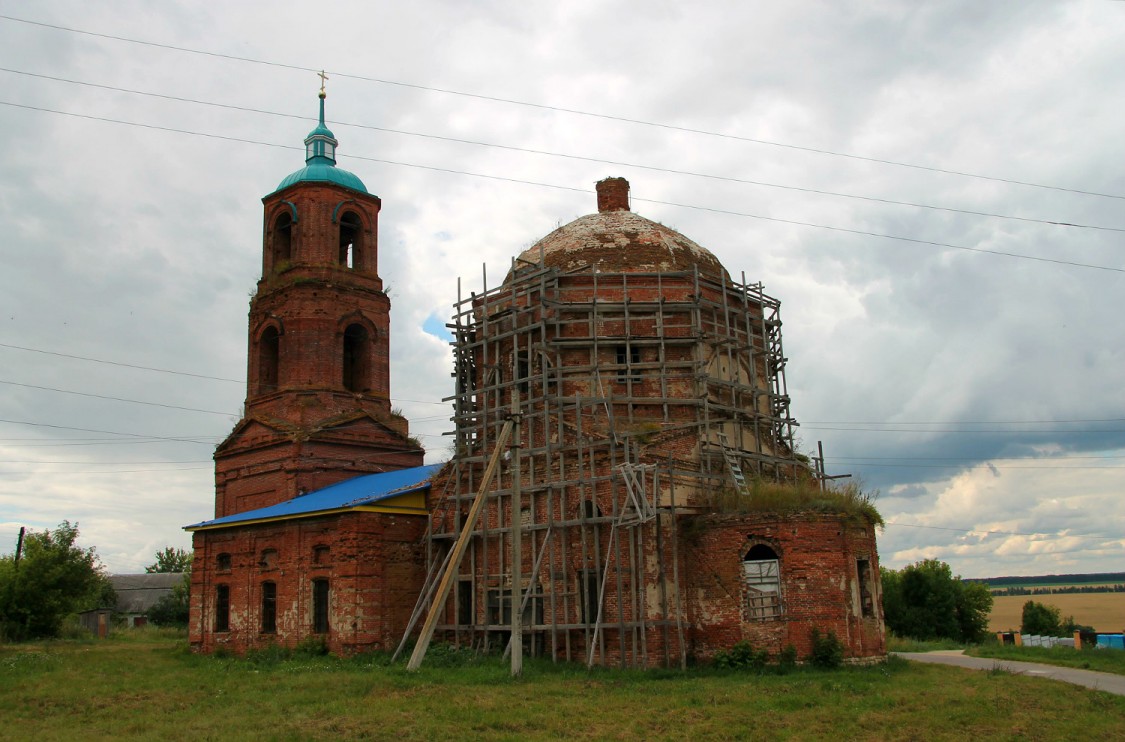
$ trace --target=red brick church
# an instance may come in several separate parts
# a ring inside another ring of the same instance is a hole
[[[336,166],[336,140],[325,124],[322,90],[319,125],[306,137],[306,166],[286,177],[264,200],[262,271],[249,311],[247,396],[244,416],[216,451],[215,519],[192,525],[195,558],[192,581],[191,643],[205,652],[224,646],[236,652],[277,642],[290,643],[310,637],[322,638],[334,652],[383,646],[385,637],[399,631],[417,596],[427,509],[424,494],[432,468],[422,467],[424,451],[409,435],[407,420],[391,410],[389,367],[389,300],[378,272],[378,220],[381,203],[355,175]]]
[[[204,652],[320,640],[335,653],[393,648],[432,601],[425,597],[448,569],[451,593],[436,610],[438,638],[491,651],[507,643],[513,610],[522,612],[525,651],[558,659],[616,666],[681,666],[744,640],[775,655],[790,644],[805,656],[812,628],[835,633],[855,660],[885,656],[875,523],[868,513],[843,514],[824,504],[784,512],[745,506],[762,493],[756,482],[826,485],[819,472],[794,450],[778,303],[757,284],[734,278],[708,249],[630,210],[628,182],[616,177],[598,183],[598,211],[557,229],[517,257],[503,282],[457,301],[453,319],[455,457],[444,465],[422,466],[423,451],[390,405],[389,301],[377,271],[379,202],[357,177],[335,165],[336,139],[325,125],[322,89],[319,124],[306,138],[306,164],[264,198],[263,275],[250,307],[246,414],[216,451],[216,517],[192,526],[195,553],[190,630],[192,647]],[[464,534],[464,558],[448,567],[445,558]],[[480,518],[469,516],[479,498]]]

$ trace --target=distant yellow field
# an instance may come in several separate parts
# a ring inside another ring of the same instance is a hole
[[[1115,633],[1125,631],[1125,593],[1079,593],[1020,596],[1007,596],[995,597],[989,625],[991,631],[1019,630],[1023,605],[1029,600],[1058,607],[1063,617],[1073,616],[1077,623],[1092,626],[1102,633]]]

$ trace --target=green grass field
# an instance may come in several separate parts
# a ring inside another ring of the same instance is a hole
[[[255,660],[195,656],[186,650],[183,639],[144,631],[102,642],[61,642],[0,647],[0,738],[46,740],[153,739],[231,740],[378,739],[409,740],[463,738],[498,739],[817,739],[926,740],[1027,737],[1032,739],[1125,738],[1125,698],[1043,680],[995,672],[976,672],[893,660],[885,665],[829,671],[802,669],[788,675],[757,675],[708,671],[586,672],[583,668],[530,661],[522,681],[509,679],[505,666],[495,659],[454,661],[440,651],[419,674],[388,666],[384,657],[337,658],[260,656]]]

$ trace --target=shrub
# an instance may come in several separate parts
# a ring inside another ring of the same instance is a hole
[[[797,666],[798,653],[796,647],[790,643],[785,646],[779,654],[778,659],[778,666],[780,674],[785,674],[792,671]]]
[[[766,667],[769,657],[765,650],[755,651],[747,640],[741,640],[731,647],[730,651],[720,651],[715,654],[713,664],[716,668],[723,669],[753,670],[760,672]]]
[[[824,669],[838,668],[843,662],[844,656],[844,646],[832,630],[822,634],[819,628],[813,627],[810,632],[812,649],[808,659],[814,666]]]
[[[1063,632],[1060,608],[1029,600],[1023,606],[1021,621],[1021,632],[1025,634],[1052,636],[1061,636]]]

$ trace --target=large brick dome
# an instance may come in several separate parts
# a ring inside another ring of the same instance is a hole
[[[690,271],[697,265],[701,272],[727,278],[728,274],[719,261],[712,253],[675,230],[629,211],[628,182],[622,178],[609,178],[597,183],[599,211],[579,218],[555,230],[524,251],[517,260],[517,269],[540,264],[566,271],[589,269],[598,272],[659,272]]]

